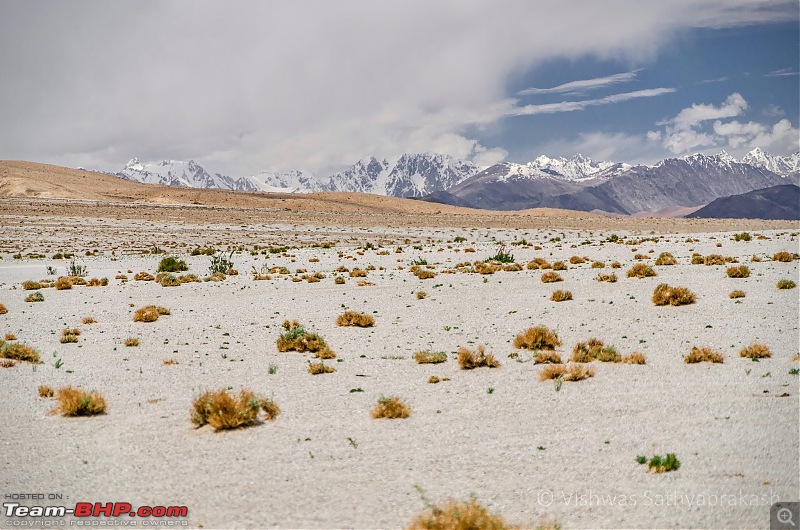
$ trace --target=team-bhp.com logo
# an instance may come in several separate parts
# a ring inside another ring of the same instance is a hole
[[[124,516],[146,518],[184,518],[188,516],[188,506],[142,506],[135,509],[130,503],[121,502],[115,503],[96,503],[78,502],[73,509],[65,506],[24,506],[18,503],[6,502],[3,505],[5,517],[64,517],[68,515],[84,518],[111,517],[120,517]]]

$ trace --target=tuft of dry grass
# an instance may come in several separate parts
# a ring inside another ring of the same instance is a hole
[[[43,285],[39,282],[31,280],[27,280],[22,282],[22,286],[24,290],[34,290],[41,289]]]
[[[618,278],[616,274],[612,273],[613,274],[598,274],[598,275],[595,279],[600,282],[604,282],[613,283],[617,282]]]
[[[338,285],[344,284],[346,281],[344,277],[338,276],[334,279],[334,283]]]
[[[773,261],[784,262],[789,262],[793,261],[794,257],[791,253],[784,251],[780,251],[782,252],[775,253],[772,258]]]
[[[580,264],[585,263],[586,260],[584,258],[577,256],[574,256],[570,257],[569,262],[572,264]]]
[[[750,358],[770,358],[772,354],[771,350],[765,345],[761,343],[753,343],[748,346],[741,349],[739,353],[739,357]]]
[[[745,265],[740,265],[738,266],[734,266],[727,268],[726,273],[728,277],[733,278],[745,278],[749,277],[750,273],[749,268]]]
[[[276,418],[280,413],[280,408],[274,401],[255,394],[251,391],[246,389],[241,390],[238,397],[223,389],[218,391],[206,391],[193,401],[192,408],[191,420],[198,428],[208,424],[217,431],[233,429],[254,425],[258,420],[259,411],[264,410],[264,419],[268,421]]]
[[[537,352],[534,356],[534,360],[535,364],[562,364],[562,361],[558,353],[552,350],[542,350]]]
[[[44,300],[44,295],[40,292],[35,292],[25,297],[25,302],[43,302]]]
[[[621,362],[625,364],[631,364],[642,365],[646,364],[646,359],[643,353],[635,352],[623,357]]]
[[[729,294],[729,298],[734,299],[738,298],[742,298],[746,296],[745,292],[741,290],[735,290],[730,293]]]
[[[558,273],[553,271],[542,273],[541,278],[542,283],[551,283],[556,282],[563,281],[563,279]]]
[[[418,291],[415,296],[416,296],[417,299],[424,299],[427,297],[427,293],[424,291]]]
[[[418,278],[422,280],[426,279],[430,279],[436,277],[436,273],[430,270],[426,269],[417,269],[414,273],[414,275]]]
[[[84,317],[81,322],[83,323],[81,324],[87,325],[95,323],[97,323],[97,321],[92,317]]]
[[[170,311],[169,309],[153,305],[148,305],[135,311],[133,318],[133,322],[154,322],[162,315],[170,315]]]
[[[325,365],[324,362],[321,361],[316,363],[310,362],[308,366],[308,371],[313,375],[328,373],[332,373],[336,371],[335,367]]]
[[[566,367],[562,364],[549,364],[542,369],[539,373],[539,380],[544,381],[554,379],[561,377],[566,373]]]
[[[724,363],[724,356],[720,353],[708,347],[699,348],[693,346],[690,352],[684,359],[684,362],[688,364],[701,363],[699,362]]]
[[[73,282],[70,278],[66,277],[59,277],[55,282],[54,286],[56,290],[67,290],[73,288]]]
[[[603,362],[610,362],[615,363],[623,361],[621,356],[613,346],[606,346],[602,340],[592,338],[587,341],[577,343],[573,350],[571,361],[578,363],[587,363],[596,360]]]
[[[466,370],[481,367],[487,367],[492,368],[499,367],[500,363],[495,358],[492,354],[485,354],[485,345],[479,345],[475,351],[469,349],[464,347],[459,348],[458,353],[458,362],[461,368]]]
[[[703,263],[708,266],[715,265],[724,265],[728,262],[724,256],[716,254],[712,254],[704,257]]]
[[[529,270],[548,269],[552,266],[543,258],[537,257],[532,260],[526,264],[526,268]]]
[[[416,516],[409,525],[409,530],[515,530],[521,527],[509,524],[499,515],[492,513],[475,499],[472,498],[466,501],[460,501],[453,499],[447,499],[441,507],[429,504],[428,508],[422,513]],[[553,528],[558,528],[558,525],[553,525]],[[540,527],[545,530],[541,524]]]
[[[162,364],[166,366],[169,366],[176,365],[180,364],[178,360],[174,359],[166,359],[168,360],[164,360]]]
[[[38,388],[38,393],[39,397],[45,398],[49,398],[54,397],[55,393],[54,389],[52,387],[45,385],[39,385]]]
[[[652,298],[653,303],[657,306],[669,305],[674,306],[684,305],[693,303],[696,299],[696,295],[691,291],[684,287],[672,287],[667,284],[661,283],[655,289]]]
[[[605,266],[605,262],[601,261],[595,261],[591,263],[591,268],[604,268]]]
[[[384,397],[382,396],[374,408],[371,413],[372,417],[377,419],[382,418],[390,419],[407,418],[411,415],[411,409],[399,397]]]
[[[127,347],[138,347],[140,344],[140,340],[137,338],[133,337],[129,337],[124,340],[124,345]]]
[[[156,278],[153,275],[147,272],[142,271],[134,275],[134,280],[139,281],[152,281]]]
[[[5,341],[12,341],[17,340],[17,336],[15,334],[11,333],[6,333],[4,336],[3,341],[1,341],[0,340],[0,344],[1,346],[4,340]]]
[[[561,261],[557,261],[553,263],[552,268],[554,271],[567,270],[569,270],[568,269],[567,265],[563,262]]]
[[[594,369],[582,366],[583,365],[570,365],[567,370],[563,377],[564,381],[578,381],[593,377],[595,373]]]
[[[557,290],[552,293],[550,300],[553,301],[558,302],[572,300],[573,296],[571,292],[562,290]]]
[[[670,265],[677,265],[678,262],[671,253],[667,252],[662,252],[658,257],[655,262],[655,266]]]
[[[0,304],[0,315],[9,313],[8,312],[8,308],[7,310],[6,306],[1,303]]]
[[[331,358],[335,358],[336,354],[331,350],[323,338],[316,333],[306,331],[299,322],[286,320],[283,324],[284,331],[279,338],[277,342],[277,349],[281,352],[291,351],[315,353],[315,357],[323,359]]]
[[[556,332],[543,325],[530,328],[515,337],[513,344],[514,348],[520,349],[539,350],[553,350],[562,344]]]
[[[371,327],[375,324],[375,319],[370,315],[348,310],[337,318],[336,323],[339,326]]]
[[[440,382],[441,380],[439,377],[435,376],[430,376],[428,380],[428,383],[431,384],[435,384]]]
[[[418,364],[436,364],[448,361],[447,360],[447,352],[436,352],[428,350],[424,350],[415,353],[414,358]]]
[[[80,334],[80,330],[76,329],[62,329],[62,335],[60,339],[60,343],[78,343],[78,337]]]
[[[629,278],[634,277],[639,278],[652,277],[657,275],[654,269],[650,266],[646,264],[642,263],[637,263],[630,268],[627,272],[625,276]]]
[[[15,361],[10,359],[2,359],[4,360],[0,360],[0,367],[3,368],[10,368],[15,366]]]
[[[782,279],[777,282],[776,287],[779,289],[792,289],[796,287],[796,283],[794,281],[787,279]]]
[[[64,416],[91,416],[103,414],[107,407],[106,402],[102,395],[95,391],[87,392],[81,389],[68,386],[57,389],[57,398],[59,405],[51,412],[60,414]]]
[[[367,271],[359,268],[354,268],[353,270],[349,272],[349,276],[352,277],[366,277],[367,275]]]
[[[12,342],[4,342],[4,340],[0,346],[0,357],[20,361],[25,361],[35,363],[40,363],[40,354],[36,349],[24,343]]]

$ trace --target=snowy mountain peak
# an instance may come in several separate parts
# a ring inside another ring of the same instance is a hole
[[[800,170],[800,151],[784,157],[771,155],[762,149],[757,147],[749,152],[742,158],[742,162],[766,169],[781,175],[786,175]]]

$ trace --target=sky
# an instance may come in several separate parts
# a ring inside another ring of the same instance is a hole
[[[755,146],[781,156],[799,150],[800,6],[796,0],[523,0],[287,1],[125,0],[115,1],[3,0],[0,9],[0,157],[117,172],[134,156],[143,161],[195,159],[209,170],[237,177],[265,171],[300,169],[325,175],[367,156],[392,157],[405,153],[434,152],[452,155],[485,166],[502,161],[526,162],[541,154],[568,157],[578,153],[600,160],[648,163],[675,156],[726,151],[739,158]]]

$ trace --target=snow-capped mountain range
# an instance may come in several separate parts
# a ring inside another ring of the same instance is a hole
[[[230,190],[293,193],[330,192],[360,192],[399,197],[423,197],[450,189],[474,177],[485,180],[488,176],[497,181],[543,180],[577,184],[598,183],[645,168],[657,169],[676,160],[686,161],[695,169],[714,166],[714,171],[744,164],[767,170],[773,173],[784,176],[800,171],[800,152],[784,157],[771,155],[757,147],[739,161],[724,152],[713,156],[696,154],[662,161],[652,166],[635,166],[627,163],[596,161],[578,154],[570,158],[539,156],[526,164],[503,162],[482,170],[473,163],[450,156],[430,153],[406,154],[390,159],[385,158],[365,157],[343,171],[323,178],[307,171],[263,172],[251,176],[235,178],[217,173],[212,175],[196,162],[167,161],[142,163],[136,157],[114,175],[144,183],[201,188],[217,188]]]

